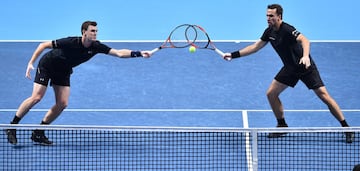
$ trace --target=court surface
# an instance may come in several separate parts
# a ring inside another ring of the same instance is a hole
[[[268,104],[265,93],[274,76],[282,65],[280,60],[269,44],[256,54],[228,62],[221,59],[217,54],[210,50],[199,50],[195,53],[190,53],[185,49],[165,49],[158,52],[148,59],[119,59],[115,57],[99,54],[89,61],[75,68],[71,81],[71,92],[69,105],[67,109],[53,124],[97,125],[146,126],[186,126],[243,127],[243,118],[240,112],[230,110],[256,110],[248,113],[248,127],[275,127],[276,122]],[[349,124],[356,126],[360,126],[359,103],[360,96],[359,87],[360,42],[315,42],[311,44],[312,55],[318,67],[329,92],[342,108]],[[27,63],[38,43],[34,42],[1,42],[0,53],[2,60],[1,75],[0,124],[7,124],[12,119],[14,112],[22,101],[29,96],[32,90],[32,81],[24,78]],[[327,110],[326,106],[310,91],[300,81],[295,88],[288,88],[281,96],[284,108],[288,110],[311,110],[306,112],[286,112],[287,120],[290,126],[303,127],[314,126],[318,127],[327,126],[340,126]],[[21,122],[25,124],[36,124],[40,122],[47,109],[54,104],[53,88],[49,87],[47,94]],[[126,48],[138,50],[150,50],[158,46],[161,42],[109,42],[108,45],[114,48]],[[216,42],[217,47],[225,52],[231,52],[247,45],[250,43]],[[167,112],[146,112],[146,109],[171,109]],[[195,111],[198,109],[207,109],[204,111]],[[132,109],[141,111],[135,112]]]
[[[265,93],[273,78],[282,65],[281,61],[269,44],[256,54],[228,62],[220,58],[215,52],[208,50],[199,50],[195,53],[189,53],[187,49],[164,49],[156,53],[149,59],[137,58],[123,59],[99,54],[89,61],[74,69],[71,81],[71,92],[69,106],[63,113],[52,125],[89,125],[112,126],[154,126],[177,127],[223,127],[246,128],[267,128],[276,126],[276,121],[268,104]],[[327,89],[343,110],[349,124],[355,127],[360,127],[360,95],[359,88],[360,42],[313,42],[311,46],[313,56]],[[38,43],[34,42],[0,42],[0,55],[2,60],[1,73],[0,124],[8,124],[12,118],[19,104],[32,93],[32,80],[25,79],[25,72],[27,63]],[[336,127],[341,126],[314,93],[299,82],[295,88],[288,88],[281,96],[288,124],[292,127]],[[40,103],[35,106],[21,122],[21,124],[39,124],[46,111],[54,104],[54,96],[50,86],[46,95]],[[158,46],[161,42],[109,42],[108,45],[118,49],[125,48],[137,50],[150,50]],[[248,42],[241,43],[227,42],[216,42],[217,47],[225,52],[231,52],[239,49],[249,44]],[[359,143],[358,137],[354,143]]]

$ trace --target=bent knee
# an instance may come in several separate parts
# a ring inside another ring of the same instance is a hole
[[[279,93],[277,93],[274,91],[270,89],[268,89],[266,93],[266,95],[268,98],[272,97],[276,97],[279,96]]]
[[[28,99],[31,100],[32,103],[35,104],[39,103],[42,99],[43,96],[32,96]]]
[[[56,106],[61,109],[65,109],[68,105],[68,102],[66,101],[59,101],[61,102],[56,102]]]

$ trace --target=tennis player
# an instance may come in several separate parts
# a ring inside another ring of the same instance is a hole
[[[225,54],[224,58],[228,60],[245,56],[256,52],[265,46],[269,41],[280,57],[284,65],[275,77],[267,91],[267,97],[273,111],[277,120],[277,127],[288,127],[288,126],[285,120],[283,106],[278,96],[288,87],[294,87],[297,83],[300,80],[320,98],[328,107],[333,116],[338,120],[343,127],[349,127],[340,108],[334,99],[329,94],[321,78],[318,70],[310,54],[310,43],[308,39],[294,27],[283,21],[283,8],[278,4],[271,4],[273,5],[268,5],[266,14],[268,25],[260,39],[253,44],[246,47],[240,50]],[[355,134],[351,132],[346,132],[346,142],[352,143]],[[281,137],[285,133],[272,133],[268,135],[271,138]]]
[[[81,27],[82,37],[69,37],[41,43],[39,45],[33,54],[28,64],[26,71],[26,77],[31,79],[30,71],[34,69],[33,64],[35,62],[45,49],[52,49],[43,55],[39,61],[36,71],[34,82],[32,95],[23,101],[19,107],[11,123],[12,124],[18,124],[23,117],[27,114],[30,109],[42,99],[45,94],[49,81],[54,91],[56,100],[55,105],[51,107],[42,120],[41,124],[46,125],[54,121],[68,105],[70,90],[70,76],[72,73],[72,68],[77,66],[87,61],[97,54],[101,53],[123,58],[134,57],[149,57],[150,55],[149,51],[134,51],[126,49],[120,49],[120,50],[111,48],[97,40],[97,23],[94,21],[85,21]],[[34,130],[32,134],[31,139],[35,142],[46,145],[51,145],[52,143],[45,135],[43,130]],[[9,129],[4,131],[6,131],[8,142],[12,144],[17,144],[16,131],[15,129]]]

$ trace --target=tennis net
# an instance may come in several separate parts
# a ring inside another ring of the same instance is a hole
[[[114,170],[175,171],[191,170],[196,171],[249,171],[300,170],[333,171],[351,170],[354,165],[360,163],[360,147],[358,138],[352,143],[346,143],[343,134],[350,131],[355,133],[355,137],[359,137],[360,128],[260,128],[242,129],[244,128],[184,127],[129,127],[93,126],[50,125],[46,126],[34,125],[0,125],[0,129],[17,129],[18,145],[12,145],[8,143],[6,137],[0,139],[0,170],[9,170],[13,171],[20,170],[40,171],[59,170],[79,171],[86,170],[103,170],[110,171]],[[55,143],[50,146],[44,146],[33,143],[30,138],[31,132],[36,129],[45,130],[47,137]],[[281,131],[289,133],[281,138],[267,138],[268,133]]]

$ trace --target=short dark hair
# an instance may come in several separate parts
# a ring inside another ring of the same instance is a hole
[[[283,9],[281,5],[277,4],[271,4],[266,7],[269,9],[276,9],[276,14],[280,16],[281,20],[282,19],[283,13]]]
[[[360,164],[358,164],[354,166],[353,171],[360,171]]]
[[[93,21],[87,21],[83,22],[83,23],[81,27],[81,34],[83,34],[83,31],[87,30],[90,25],[93,26],[97,26],[97,22]]]

